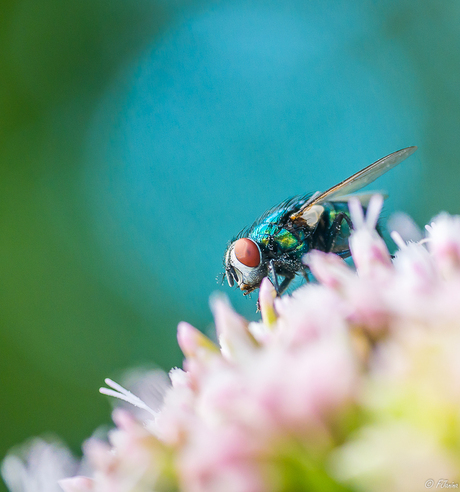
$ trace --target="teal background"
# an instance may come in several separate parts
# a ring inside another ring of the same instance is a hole
[[[97,391],[106,376],[119,379],[124,369],[140,366],[171,367],[182,363],[174,332],[178,321],[187,320],[206,332],[213,328],[207,300],[214,290],[224,290],[240,312],[253,319],[255,302],[217,282],[226,243],[267,208],[291,195],[325,189],[382,156],[405,146],[419,145],[417,153],[374,185],[389,192],[384,215],[403,209],[422,225],[441,210],[458,213],[460,108],[460,4],[453,0],[383,1],[230,1],[226,2],[86,0],[78,2],[3,0],[0,4],[0,454],[31,436],[52,433],[61,436],[75,452],[96,427],[110,421],[110,404]]]

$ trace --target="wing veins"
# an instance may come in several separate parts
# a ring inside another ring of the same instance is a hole
[[[366,186],[413,154],[417,150],[417,146],[412,146],[394,152],[380,159],[351,176],[333,187],[322,193],[315,193],[310,200],[301,207],[295,214],[291,215],[290,219],[295,220],[301,217],[312,206],[332,199],[336,202],[338,197],[351,194]]]

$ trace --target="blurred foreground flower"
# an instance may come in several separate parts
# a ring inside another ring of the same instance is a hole
[[[113,415],[116,427],[104,442],[93,436],[84,446],[84,465],[87,475],[59,481],[66,492],[143,492],[152,491],[217,492],[338,491],[419,491],[428,486],[458,488],[460,464],[460,218],[442,214],[427,229],[428,237],[419,243],[405,244],[398,235],[393,236],[400,249],[393,260],[375,228],[381,205],[381,197],[373,198],[365,218],[358,203],[350,203],[355,228],[350,241],[356,272],[337,256],[313,251],[305,259],[319,283],[301,287],[290,296],[275,299],[271,284],[266,278],[260,287],[261,322],[249,323],[233,311],[224,297],[218,296],[211,301],[220,347],[186,322],[178,326],[178,340],[185,357],[183,369],[172,369],[169,386],[157,385],[164,397],[160,406],[150,405],[110,380],[102,392],[132,403],[139,411],[116,410]],[[3,463],[3,474],[12,491],[45,491],[51,488],[27,487],[17,477],[17,472],[41,476],[40,467],[10,454]],[[61,470],[69,454],[56,448],[54,470]],[[60,474],[49,470],[52,480]]]

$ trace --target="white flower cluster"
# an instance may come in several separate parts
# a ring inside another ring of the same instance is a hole
[[[319,283],[298,288],[292,295],[276,299],[271,284],[266,278],[260,287],[261,322],[251,324],[234,312],[225,299],[218,296],[211,301],[220,348],[187,323],[178,325],[178,340],[185,357],[183,369],[173,369],[170,374],[171,384],[159,409],[154,409],[109,379],[103,392],[128,401],[145,411],[143,420],[120,408],[113,413],[116,428],[108,434],[108,443],[92,437],[84,446],[87,474],[59,481],[65,492],[258,492],[334,490],[414,492],[441,480],[453,487],[460,480],[460,218],[442,214],[427,229],[427,237],[418,243],[406,244],[396,235],[399,251],[393,259],[375,229],[382,199],[376,196],[370,204],[365,218],[358,202],[349,203],[355,229],[349,241],[356,271],[335,255],[312,251],[305,260]],[[18,487],[13,468],[20,468],[24,477],[38,476],[36,464],[19,462],[16,456],[8,456],[3,465],[3,474],[13,492],[28,492],[54,489]]]

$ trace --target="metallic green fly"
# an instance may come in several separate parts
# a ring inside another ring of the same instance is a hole
[[[264,277],[269,277],[278,295],[282,294],[296,275],[301,274],[308,281],[308,268],[302,262],[302,257],[312,249],[334,253],[344,258],[350,255],[348,240],[352,227],[348,205],[348,200],[351,194],[363,188],[410,156],[418,148],[413,146],[395,152],[373,163],[325,192],[296,196],[285,201],[266,212],[247,229],[242,231],[228,246],[224,257],[225,273],[230,287],[236,283],[245,295],[259,287]],[[357,195],[365,207],[371,194]],[[281,283],[278,277],[283,277]]]

